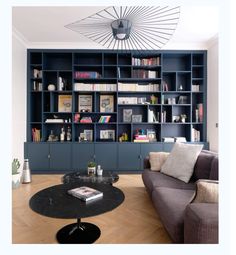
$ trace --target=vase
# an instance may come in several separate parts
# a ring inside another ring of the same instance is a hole
[[[87,170],[89,176],[94,176],[96,173],[96,167],[88,167]]]

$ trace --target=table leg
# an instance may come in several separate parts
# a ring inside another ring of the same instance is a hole
[[[73,223],[65,226],[57,232],[56,237],[58,242],[62,244],[87,244],[94,243],[100,236],[101,232],[99,228],[95,225],[90,223],[85,222],[81,222],[81,219],[77,219],[77,223]]]

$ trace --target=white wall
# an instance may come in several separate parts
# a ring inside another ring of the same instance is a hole
[[[218,48],[218,38],[215,38],[210,44],[208,50],[208,74],[207,72],[208,77],[207,108],[208,109],[207,114],[207,131],[208,135],[207,139],[209,142],[210,146],[210,150],[218,152],[218,127],[217,129],[216,125],[218,122],[218,79],[219,75],[218,64],[218,59],[219,55]]]
[[[20,38],[13,32],[12,39],[12,158],[18,158],[23,166],[24,152],[24,141],[26,141],[26,81],[26,70],[27,56],[26,47]]]

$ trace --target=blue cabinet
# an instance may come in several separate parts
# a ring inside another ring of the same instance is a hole
[[[71,144],[69,143],[65,143],[67,144],[58,144],[60,145],[55,144],[51,144],[49,145],[50,149],[49,148],[50,154],[50,170],[63,171],[71,171]]]
[[[73,143],[72,146],[72,169],[75,170],[86,170],[87,168],[87,163],[90,161],[94,161],[94,144],[92,143]]]
[[[101,165],[101,167],[105,170],[114,170],[116,171],[118,166],[118,162],[117,158],[118,153],[117,148],[117,143],[101,143],[103,144],[96,143],[95,146],[95,160],[97,164]]]

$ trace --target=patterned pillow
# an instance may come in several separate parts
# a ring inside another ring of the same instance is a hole
[[[193,198],[192,203],[218,203],[218,181],[214,180],[207,180],[201,179],[196,182],[196,189],[195,194]]]
[[[162,166],[165,162],[167,158],[170,153],[166,152],[150,152],[149,155],[149,160],[152,172],[153,171],[160,171]]]

